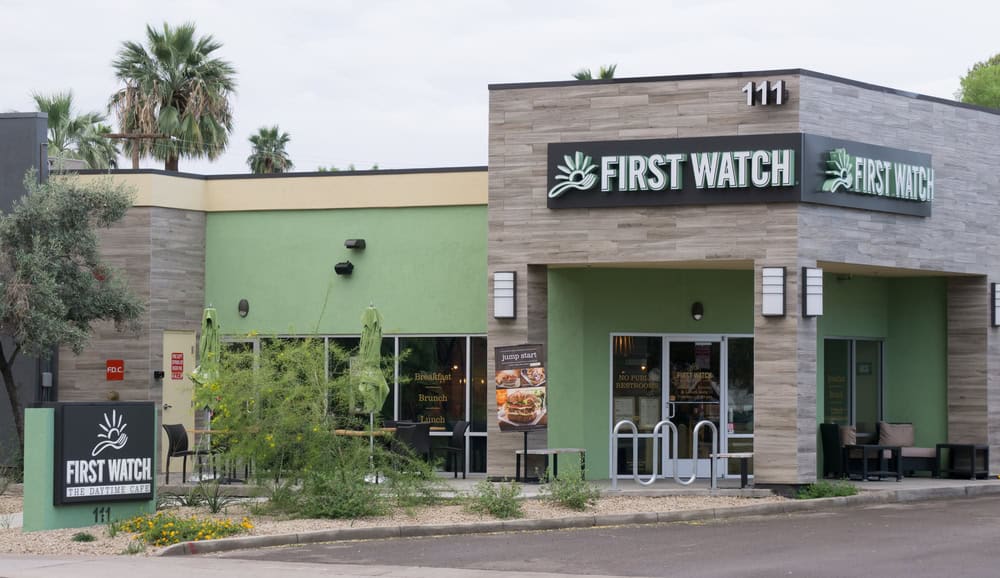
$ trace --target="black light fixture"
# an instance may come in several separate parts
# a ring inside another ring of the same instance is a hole
[[[249,303],[247,299],[241,299],[238,304],[238,312],[240,317],[243,318],[247,317],[249,310]]]
[[[165,377],[165,372],[161,370],[154,370],[153,373],[153,378],[156,380],[161,380]]]
[[[349,249],[355,249],[362,250],[366,248],[366,243],[364,239],[347,239],[345,242],[345,247]]]
[[[337,275],[351,275],[355,266],[349,261],[336,263],[334,268]]]
[[[692,317],[695,321],[699,321],[703,318],[704,314],[704,305],[700,302],[694,302],[691,307],[691,313]]]

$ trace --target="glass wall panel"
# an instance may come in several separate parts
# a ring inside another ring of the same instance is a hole
[[[360,337],[329,337],[328,364],[329,377],[335,378],[349,371],[350,365],[350,358],[356,356],[360,341]],[[394,384],[393,372],[391,368],[387,373],[387,381],[390,391],[378,415],[383,421],[393,419],[394,399],[393,394]],[[381,354],[383,361],[389,368],[393,366],[394,345],[394,337],[383,337],[381,345]]]
[[[662,358],[662,337],[630,336],[613,336],[612,355],[613,422],[617,423],[621,420],[629,420],[635,423],[640,432],[651,432],[656,423],[660,422],[662,413],[661,390]]]
[[[487,437],[469,437],[469,473],[486,473],[486,467]]]
[[[487,364],[487,343],[485,337],[474,337],[470,338],[471,346],[471,410],[470,431],[485,432],[487,425],[487,384],[486,380]]]
[[[754,430],[754,399],[753,338],[728,338],[728,427],[729,434],[752,434]]]
[[[880,419],[881,343],[877,341],[857,340],[855,344],[855,406],[856,416],[855,421],[859,431],[876,433],[876,422]]]
[[[850,412],[850,340],[826,339],[824,345],[824,422],[845,425],[851,425]]]
[[[623,420],[633,421],[640,433],[650,433],[655,425],[662,419],[662,338],[646,336],[612,336],[612,368],[613,424]],[[636,441],[639,449],[637,467],[640,474],[651,474],[653,462],[653,439],[641,438]],[[633,471],[632,439],[619,440],[619,457],[616,466],[619,475],[631,475]]]
[[[451,430],[457,421],[465,419],[466,337],[406,337],[399,339],[402,358],[400,365],[400,408],[399,419],[430,423]]]

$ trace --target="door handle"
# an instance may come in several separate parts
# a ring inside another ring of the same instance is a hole
[[[172,405],[168,403],[164,403],[163,405],[163,409],[166,410],[170,409],[173,407]]]

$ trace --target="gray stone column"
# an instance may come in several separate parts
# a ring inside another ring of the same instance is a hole
[[[817,407],[816,402],[816,319],[801,317],[801,266],[815,266],[815,262],[787,258],[755,261],[755,295],[754,372],[755,402],[754,422],[754,466],[755,484],[802,484],[815,482],[816,476]],[[765,317],[760,314],[762,299],[761,287],[763,267],[775,267],[786,266],[785,317]]]
[[[947,398],[947,419],[948,443],[985,443],[988,437],[987,432],[988,329],[990,320],[988,287],[985,276],[970,277],[951,277],[948,282],[947,309],[947,365],[948,369]]]

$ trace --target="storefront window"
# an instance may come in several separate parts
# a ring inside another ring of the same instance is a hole
[[[400,338],[400,350],[403,358],[400,364],[399,419],[430,423],[435,426],[441,426],[450,431],[456,422],[465,419],[466,337],[417,337],[413,338]]]
[[[336,378],[350,371],[351,357],[356,357],[358,348],[360,344],[360,337],[331,337],[328,341],[328,370],[330,378]],[[393,374],[394,337],[383,337],[381,345],[381,355],[385,366],[391,369],[387,372],[387,381],[390,391],[378,415],[383,420],[393,420],[394,397],[392,393],[394,389]]]
[[[487,363],[487,343],[485,337],[470,337],[471,347],[471,378],[472,382],[471,393],[471,413],[470,430],[476,432],[485,432],[487,425],[487,383],[486,379]]]
[[[754,399],[753,338],[728,338],[728,430],[730,434],[752,434],[754,430]]]

